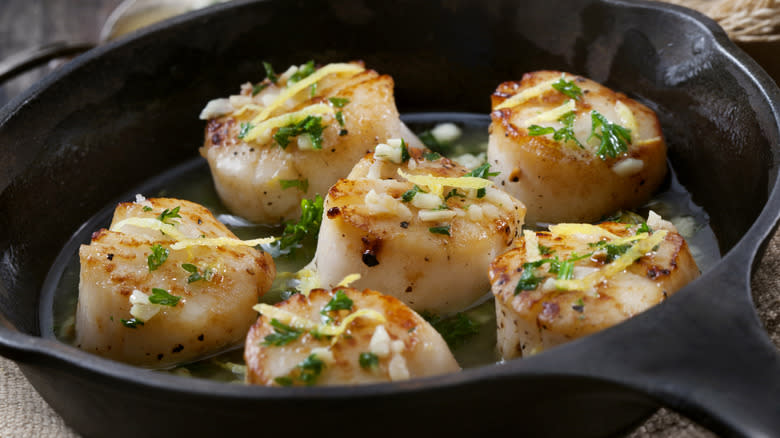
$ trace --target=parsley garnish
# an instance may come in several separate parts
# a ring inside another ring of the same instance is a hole
[[[466,177],[474,177],[486,179],[490,177],[499,175],[500,172],[489,172],[490,167],[490,163],[483,163],[483,164],[464,175]],[[486,194],[486,188],[481,188],[477,190],[477,198],[483,198]]]
[[[308,191],[308,179],[301,180],[279,180],[282,189],[287,189],[292,187],[296,187],[300,189],[304,193]]]
[[[328,312],[342,310],[350,310],[353,305],[353,301],[345,294],[343,290],[338,290],[329,302],[321,309],[320,314],[321,314],[327,317]],[[327,320],[330,320],[329,316]]]
[[[369,352],[362,352],[359,356],[359,363],[362,369],[367,369],[374,368],[378,367],[379,363],[379,359],[377,355],[373,353]]]
[[[563,75],[558,82],[552,84],[552,88],[575,100],[579,100],[582,95],[582,90],[572,81],[566,81]]]
[[[572,309],[580,313],[582,313],[584,310],[584,302],[582,298],[579,298],[572,307]]]
[[[252,89],[252,96],[255,96],[270,85],[269,83],[264,82],[260,82],[256,84],[255,84]]]
[[[445,201],[452,197],[461,197],[465,198],[466,196],[457,192],[457,189],[453,188],[445,197]]]
[[[202,280],[209,281],[214,277],[215,271],[213,268],[207,268],[203,273],[199,272],[197,266],[190,264],[182,264],[181,266],[183,269],[191,274],[188,278],[187,282],[191,283]]]
[[[152,253],[147,257],[147,261],[149,272],[153,271],[157,269],[166,261],[169,254],[169,249],[163,248],[160,244],[156,244],[151,247]]]
[[[343,112],[340,110],[336,112],[334,116],[337,121],[341,127],[344,127],[345,121],[344,123],[344,119]],[[340,135],[346,135],[341,133],[340,131]],[[344,131],[346,130],[341,130]]]
[[[122,319],[120,319],[120,321],[125,327],[136,329],[138,325],[144,325],[144,322],[134,317],[128,320]]]
[[[152,294],[149,298],[149,302],[153,304],[175,307],[181,298],[180,296],[176,296],[169,294],[166,290],[158,288],[152,288]]]
[[[271,83],[276,84],[278,80],[278,76],[276,75],[272,66],[270,63],[263,61],[262,63],[266,73],[267,79],[269,79]]]
[[[351,101],[350,100],[346,98],[336,97],[331,97],[327,100],[335,107],[338,108],[342,108],[347,104]]]
[[[423,193],[427,193],[415,184],[414,187],[411,189],[405,192],[402,196],[402,201],[404,202],[408,202],[412,201],[416,194],[421,192]]]
[[[152,207],[148,206],[144,206],[143,209],[144,212],[149,212],[153,210]]]
[[[282,250],[299,244],[307,236],[316,236],[320,228],[323,212],[323,199],[318,193],[313,200],[302,199],[301,204],[302,212],[300,220],[296,223],[287,223],[281,238],[275,241],[272,245],[278,246]]]
[[[316,70],[314,66],[314,61],[310,60],[304,64],[299,67],[295,73],[291,75],[288,81],[288,84],[293,84],[307,77],[312,74]]]
[[[646,222],[642,222],[640,226],[639,226],[637,230],[637,234],[642,233],[646,233],[651,234],[653,231],[647,224]]]
[[[310,87],[310,97],[315,97],[317,92],[317,83],[313,83]]]
[[[297,366],[300,370],[299,380],[308,385],[314,384],[321,373],[325,366],[325,363],[314,354],[311,354],[302,362]]]
[[[437,152],[433,151],[435,152],[428,152],[423,155],[424,159],[428,161],[435,161],[441,158],[443,156]]]
[[[607,156],[614,158],[621,153],[627,152],[629,143],[631,143],[631,135],[630,130],[619,125],[611,123],[602,115],[595,110],[591,112],[592,126],[592,131],[588,140],[594,137],[600,139],[600,144],[596,153],[602,160]]]
[[[275,383],[279,384],[281,386],[291,386],[293,385],[293,381],[290,377],[282,376],[281,377],[277,377],[274,379]]]
[[[241,122],[240,124],[239,131],[238,136],[237,134],[238,139],[242,139],[255,127],[249,122]]]
[[[579,141],[574,134],[573,128],[573,124],[577,114],[573,111],[569,111],[558,119],[564,126],[563,128],[556,130],[551,127],[543,127],[536,125],[532,125],[528,127],[528,135],[533,136],[552,134],[555,141],[565,141],[563,142],[571,141],[577,144],[581,148],[585,148]]]
[[[290,138],[305,134],[309,135],[313,144],[313,149],[322,149],[322,135],[324,128],[321,122],[322,117],[309,115],[301,121],[279,128],[273,137],[277,144],[284,149],[289,145]]]
[[[554,253],[555,252],[552,248],[545,246],[541,244],[538,244],[538,249],[540,254],[543,255],[550,255]]]
[[[632,245],[629,243],[618,245],[609,243],[609,241],[597,241],[599,242],[589,243],[589,246],[593,247],[597,247],[605,250],[607,255],[606,262],[609,263],[613,261],[626,252]]]
[[[266,346],[284,346],[297,339],[304,332],[302,331],[291,327],[281,322],[275,318],[271,318],[270,324],[274,329],[274,333],[266,335],[261,345]]]
[[[519,294],[521,291],[534,290],[543,279],[544,281],[544,277],[536,276],[535,269],[541,266],[542,264],[553,261],[552,259],[544,259],[533,262],[527,262],[522,265],[522,273],[514,292],[515,295]]]
[[[432,227],[429,228],[429,232],[433,233],[434,234],[438,234],[450,236],[450,231],[451,225],[447,224],[449,225]]]
[[[177,223],[172,221],[172,219],[177,218],[182,218],[179,214],[180,206],[178,206],[171,210],[166,208],[157,218],[160,221],[167,224],[175,225]]]
[[[409,153],[407,145],[403,139],[401,139],[401,147],[400,145],[401,151],[401,162],[405,162],[409,160],[411,157]]]
[[[423,311],[420,315],[433,326],[433,328],[439,332],[450,348],[453,349],[463,344],[466,340],[479,332],[479,324],[463,313],[459,313],[447,318],[443,318],[428,311]]]

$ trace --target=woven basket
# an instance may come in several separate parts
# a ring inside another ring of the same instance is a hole
[[[666,0],[664,1],[694,9],[708,16],[718,22],[728,34],[731,39],[763,66],[766,71],[773,77],[776,83],[780,84],[780,0]]]

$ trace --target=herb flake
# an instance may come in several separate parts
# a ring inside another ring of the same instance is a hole
[[[261,345],[266,346],[284,346],[297,339],[304,332],[302,331],[291,327],[281,322],[275,318],[271,318],[270,324],[274,329],[274,333],[266,335]]]
[[[628,151],[628,146],[631,142],[631,133],[629,129],[616,124],[611,123],[602,115],[595,110],[591,112],[592,130],[591,134],[588,139],[589,140],[594,137],[601,141],[596,153],[604,161],[606,157],[615,158],[620,154]]]
[[[324,130],[322,123],[322,117],[309,115],[302,120],[279,128],[273,137],[282,149],[286,149],[290,142],[290,138],[305,134],[310,136],[314,149],[322,149],[322,134]]]
[[[147,260],[148,268],[150,272],[154,271],[160,267],[167,259],[169,255],[169,250],[163,247],[159,244],[156,244],[149,248],[153,251],[148,255]]]
[[[453,349],[463,344],[469,338],[479,333],[480,324],[475,321],[462,312],[447,318],[443,318],[428,311],[424,311],[420,315],[433,326],[433,328],[439,332],[450,348]]]
[[[441,226],[429,227],[429,232],[430,232],[434,234],[439,234],[449,236],[451,236],[450,229],[451,229],[451,225],[447,225]]]
[[[552,88],[560,92],[570,98],[575,100],[579,100],[582,96],[582,90],[572,81],[567,81],[563,75],[559,81],[552,84]]]
[[[373,353],[369,352],[362,352],[359,356],[359,363],[362,369],[370,369],[377,368],[379,364],[379,359],[377,355]]]
[[[149,302],[153,304],[162,305],[171,307],[175,307],[181,298],[180,296],[171,295],[168,291],[158,288],[152,288],[152,295],[149,296]]]

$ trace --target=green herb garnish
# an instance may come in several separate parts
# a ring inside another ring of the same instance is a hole
[[[300,373],[298,377],[299,380],[307,385],[311,385],[315,383],[317,378],[319,377],[325,367],[325,363],[314,354],[311,354],[302,362],[298,366]]]
[[[149,212],[153,210],[152,207],[148,206],[144,206],[143,209],[144,212]]]
[[[582,97],[582,90],[572,81],[568,81],[562,76],[558,82],[552,84],[552,88],[573,99],[578,100]]]
[[[173,307],[175,307],[181,298],[180,296],[176,296],[169,294],[166,290],[158,288],[152,288],[152,294],[148,298],[150,303],[155,304]]]
[[[447,318],[443,318],[428,311],[422,311],[421,316],[433,326],[433,328],[439,332],[450,348],[453,349],[463,344],[469,338],[479,333],[479,324],[462,312]]]
[[[445,197],[445,201],[451,198],[452,197],[460,197],[465,198],[466,196],[457,192],[457,189],[453,188],[453,190],[452,188]]]
[[[439,153],[434,151],[435,152],[428,152],[423,155],[424,159],[428,161],[435,161],[441,158],[443,156]]]
[[[500,172],[489,172],[490,167],[490,163],[483,163],[483,164],[464,175],[466,177],[474,177],[486,179],[490,177],[499,175]],[[481,188],[477,190],[477,198],[483,198],[486,194],[486,188]]]
[[[201,273],[195,265],[191,264],[182,264],[181,266],[183,269],[191,274],[187,280],[188,283],[192,283],[200,280],[211,281],[216,272],[213,268],[208,268]]]
[[[157,218],[160,221],[166,224],[176,225],[176,222],[172,222],[172,219],[177,218],[182,218],[179,214],[180,206],[178,206],[171,210],[166,208]]]
[[[516,295],[523,291],[532,290],[536,289],[538,285],[545,278],[542,276],[536,276],[535,269],[546,263],[555,261],[551,259],[543,259],[532,262],[527,262],[522,265],[522,273],[517,285],[516,285],[514,293]]]
[[[538,244],[538,250],[541,255],[550,255],[554,253],[555,252],[552,248],[545,246],[541,244]]]
[[[343,290],[338,290],[329,302],[321,309],[320,313],[323,315],[327,315],[327,313],[331,311],[344,310],[350,310],[353,305],[353,301],[347,296]]]
[[[627,152],[629,143],[631,143],[631,133],[629,129],[616,124],[611,123],[602,115],[595,110],[591,112],[592,126],[592,132],[588,139],[595,137],[601,141],[596,153],[603,161],[607,157],[615,158],[621,153]]]
[[[335,107],[338,108],[342,108],[347,104],[351,101],[350,100],[346,98],[336,97],[331,97],[327,100]]]
[[[402,163],[407,161],[411,158],[410,154],[408,150],[408,146],[407,145],[403,139],[401,139],[401,146],[400,144],[401,152],[401,161]]]
[[[238,139],[242,139],[255,127],[249,122],[241,122],[239,126],[239,132],[237,136]]]
[[[295,73],[291,75],[288,81],[288,85],[293,84],[307,77],[312,74],[316,70],[314,65],[314,61],[310,60],[298,68]]]
[[[378,367],[379,363],[379,359],[377,355],[373,353],[369,352],[362,352],[359,356],[359,363],[362,369],[369,369]]]
[[[273,137],[277,144],[284,149],[289,145],[290,138],[305,134],[310,136],[314,149],[322,149],[322,135],[324,128],[321,117],[309,115],[301,121],[279,128]]]
[[[264,82],[260,82],[256,84],[255,84],[252,89],[252,96],[255,96],[270,85],[269,83]]]
[[[266,346],[284,346],[297,339],[304,332],[302,331],[291,327],[281,322],[275,318],[271,318],[270,324],[274,329],[274,333],[266,335],[261,345]]]
[[[148,268],[150,272],[155,270],[159,268],[167,259],[169,254],[169,250],[163,247],[159,244],[156,244],[151,247],[151,254],[147,258]]]
[[[449,225],[432,227],[429,228],[429,232],[433,233],[434,234],[438,234],[450,236],[450,231],[451,225],[447,224]]]
[[[647,224],[646,222],[642,222],[640,226],[639,226],[637,230],[637,234],[642,233],[646,233],[651,234],[653,231]]]
[[[276,75],[272,66],[270,63],[263,61],[262,63],[266,73],[267,78],[271,83],[276,84],[278,80],[278,76]]]
[[[413,199],[417,193],[427,193],[417,185],[414,185],[413,188],[405,192],[402,196],[402,201],[405,202],[409,202],[413,200]]]
[[[121,324],[128,328],[133,328],[133,329],[137,328],[138,325],[143,326],[144,322],[134,317],[128,320],[122,319],[120,319]]]
[[[295,187],[299,188],[304,193],[308,191],[308,179],[304,179],[302,180],[279,180],[281,188],[284,189]]]
[[[563,128],[556,130],[551,127],[543,127],[536,125],[532,125],[528,127],[528,135],[533,136],[552,134],[555,141],[562,141],[564,142],[571,141],[577,144],[581,148],[585,148],[579,141],[574,134],[573,128],[573,124],[577,114],[573,111],[569,111],[558,119],[564,126]]]
[[[282,236],[271,245],[278,246],[281,250],[298,245],[307,236],[316,236],[320,228],[323,212],[323,199],[318,193],[313,200],[302,199],[301,204],[302,211],[300,220],[296,223],[287,223]]]

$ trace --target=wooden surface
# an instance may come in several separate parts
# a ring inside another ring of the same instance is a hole
[[[38,44],[62,40],[79,41],[97,41],[100,30],[111,11],[119,4],[121,0],[0,0],[0,59]],[[21,374],[13,362],[0,358],[0,437],[6,438],[28,436],[76,436],[34,391]],[[775,236],[754,277],[754,289],[757,307],[776,344],[780,346],[779,323],[780,293],[777,280],[780,269],[780,234]],[[629,434],[630,438],[655,437],[686,438],[712,436],[707,430],[668,410],[663,409]],[[0,106],[7,102],[63,62],[53,62],[0,86]]]

